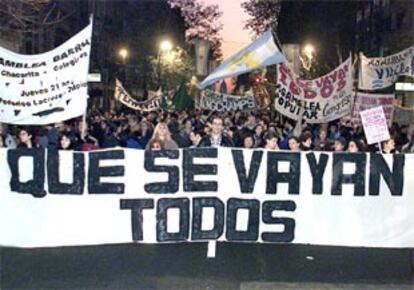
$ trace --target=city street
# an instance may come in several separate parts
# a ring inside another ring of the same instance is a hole
[[[160,289],[330,289],[334,287],[338,289],[412,289],[413,281],[413,269],[411,263],[411,250],[405,250],[309,246],[301,245],[265,245],[218,243],[216,258],[206,259],[206,243],[188,244],[144,245],[131,244],[103,246],[32,249],[1,248],[1,289]]]

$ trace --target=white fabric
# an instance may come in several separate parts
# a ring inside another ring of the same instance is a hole
[[[86,111],[87,101],[87,79],[91,46],[92,22],[87,27],[60,46],[45,53],[34,55],[21,55],[0,47],[0,122],[23,125],[40,125],[58,122],[80,116]]]

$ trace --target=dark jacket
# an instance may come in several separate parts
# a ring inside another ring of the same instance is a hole
[[[210,136],[204,136],[201,140],[199,144],[198,143],[198,147],[210,147],[212,146],[210,138]],[[223,135],[221,141],[220,146],[225,147],[234,147],[233,143],[231,139]]]

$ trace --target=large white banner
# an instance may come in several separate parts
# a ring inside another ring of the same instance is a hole
[[[385,57],[367,58],[361,52],[360,55],[359,88],[359,89],[372,90],[382,89],[393,85],[397,80],[399,76],[409,76],[414,77],[414,46],[410,47],[398,53]]]
[[[369,247],[414,248],[414,182],[414,154],[394,155],[311,152],[301,153],[223,148],[200,148],[196,149],[161,151],[148,151],[127,149],[87,152],[0,149],[0,246],[35,247],[124,243],[165,243],[210,241],[284,243]]]
[[[24,125],[40,125],[53,123],[72,118],[82,115],[86,111],[87,101],[87,81],[91,44],[92,22],[87,27],[60,46],[55,49],[45,53],[34,55],[22,55],[0,48],[0,122]]]
[[[301,117],[309,123],[322,123],[334,120],[350,114],[352,108],[353,96],[352,60],[350,56],[348,59],[333,71],[319,78],[312,80],[302,80],[287,66],[282,64],[278,65],[276,97],[275,102],[275,109],[285,116],[298,121]]]

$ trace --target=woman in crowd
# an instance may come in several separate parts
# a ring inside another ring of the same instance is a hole
[[[289,149],[293,152],[299,152],[300,150],[300,142],[299,138],[295,136],[291,136],[290,138],[289,136],[288,143]]]
[[[395,142],[394,138],[391,138],[383,142],[382,143],[382,153],[391,154],[396,153],[400,153],[396,151],[395,146]]]
[[[252,135],[248,134],[244,136],[243,143],[243,148],[246,149],[253,149],[254,147],[254,139]]]
[[[154,133],[152,139],[157,139],[161,140],[164,144],[165,149],[169,150],[172,149],[178,149],[178,146],[176,142],[171,138],[171,134],[166,123],[162,122],[158,123],[154,130]],[[149,149],[149,146],[147,146],[147,149]]]
[[[162,150],[166,149],[163,141],[158,138],[153,138],[148,142],[147,146],[147,150],[155,151]]]
[[[65,132],[60,136],[59,143],[60,146],[59,147],[60,150],[72,150],[73,148],[73,139],[71,135],[71,134]]]
[[[33,136],[31,132],[28,128],[20,128],[18,132],[18,143],[17,148],[34,148],[36,147],[32,139]]]
[[[300,150],[303,151],[308,151],[312,150],[312,136],[311,132],[307,131],[306,131],[302,133],[300,137]]]
[[[360,141],[356,139],[351,139],[348,144],[348,147],[347,152],[353,153],[364,152],[363,147]]]
[[[314,144],[314,150],[317,151],[330,151],[331,149],[330,143],[327,138],[327,132],[325,128],[321,128],[319,131],[318,137],[315,139]]]

